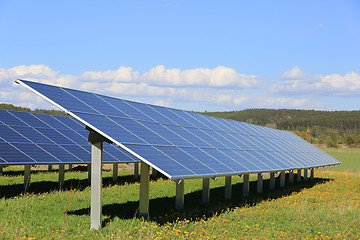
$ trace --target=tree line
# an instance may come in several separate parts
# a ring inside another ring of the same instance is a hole
[[[12,104],[0,103],[0,109],[11,110],[19,111],[30,112],[45,114],[55,115],[62,116],[68,116],[65,112],[58,110],[54,110],[38,109],[32,110],[29,108],[24,107],[16,106]]]
[[[205,112],[202,114],[218,117],[236,120],[274,128],[292,131],[312,143],[316,143],[326,145],[330,147],[335,147],[342,144],[352,147],[360,146],[360,111],[327,111],[305,110],[277,109],[246,109],[248,110],[221,112]]]

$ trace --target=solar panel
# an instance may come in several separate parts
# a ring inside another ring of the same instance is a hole
[[[65,163],[78,164],[91,162],[91,147],[88,143],[88,136],[89,132],[85,129],[85,125],[70,117],[58,116],[0,109],[0,164],[8,165],[19,164],[54,164]],[[137,162],[139,160],[124,150],[116,146],[104,142],[104,150],[103,159],[104,163],[122,163]]]
[[[338,164],[338,161],[291,132],[278,130],[236,121],[207,116],[191,112],[129,101],[92,93],[21,80],[16,80],[31,90],[49,101],[72,116],[136,157],[158,170],[171,179],[199,178],[262,172],[268,172],[317,167]]]

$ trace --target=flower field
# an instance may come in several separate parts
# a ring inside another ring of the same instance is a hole
[[[30,193],[21,194],[23,179],[22,171],[15,167],[7,167],[0,177],[0,239],[360,239],[360,174],[355,171],[342,172],[323,170],[315,171],[315,180],[288,185],[285,189],[280,189],[277,181],[277,190],[268,191],[268,181],[264,181],[264,194],[256,194],[256,185],[255,178],[251,178],[250,195],[247,199],[242,197],[242,178],[233,176],[233,199],[224,201],[224,178],[220,178],[216,181],[211,181],[211,202],[205,205],[201,204],[201,196],[202,180],[185,180],[185,208],[182,212],[175,210],[175,183],[162,178],[152,179],[150,187],[150,219],[136,219],[139,194],[139,182],[133,179],[130,172],[121,171],[116,185],[110,184],[112,173],[104,170],[103,207],[103,227],[100,231],[89,230],[90,218],[89,214],[90,200],[90,188],[87,184],[87,172],[83,171],[66,172],[65,191],[57,190],[57,171],[49,172],[45,171],[33,172]],[[334,151],[345,166],[354,159],[340,158],[347,153]]]

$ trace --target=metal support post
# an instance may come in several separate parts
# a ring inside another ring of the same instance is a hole
[[[274,172],[270,172],[270,179],[269,188],[270,190],[274,190],[275,188],[275,173]]]
[[[184,180],[178,180],[180,181],[176,182],[176,209],[180,210],[184,208]]]
[[[258,173],[257,184],[257,193],[261,194],[263,189],[263,175],[262,173]]]
[[[88,178],[88,185],[91,185],[91,164],[87,164]]]
[[[0,173],[4,172],[3,171],[3,166],[0,166]]]
[[[134,163],[134,178],[137,179],[139,178],[139,163]]]
[[[301,169],[298,169],[297,172],[297,181],[300,182],[301,180]]]
[[[141,162],[140,177],[140,189],[139,208],[139,217],[142,217],[147,218],[149,213],[149,194],[150,174],[150,166],[144,162]]]
[[[283,188],[285,187],[285,175],[286,175],[285,171],[281,171],[280,176],[280,187]]]
[[[313,181],[314,179],[314,168],[311,168],[310,173],[310,180]]]
[[[91,145],[91,196],[90,219],[90,229],[95,229],[97,230],[101,228],[102,202],[102,173],[103,151],[103,142],[105,141],[111,143],[105,138],[101,135],[91,129],[92,128],[87,127],[86,128],[89,132],[88,140]]]
[[[25,165],[24,168],[24,192],[27,192],[28,191],[30,187],[31,173],[31,165]]]
[[[294,174],[293,170],[290,170],[289,175],[289,184],[293,184],[294,180]]]
[[[59,164],[59,189],[63,189],[62,188],[64,184],[64,179],[65,169],[65,165],[63,164]]]
[[[154,168],[152,168],[152,177],[155,178],[157,177],[157,170]]]
[[[232,191],[232,186],[231,182],[232,178],[231,176],[226,176],[225,179],[225,199],[231,199]]]
[[[102,204],[102,170],[103,148],[103,142],[95,142],[97,143],[92,143],[91,148],[92,151],[91,156],[91,207],[90,211],[91,219],[91,229],[96,229],[98,230],[101,226]]]
[[[52,165],[50,165],[52,164],[48,165],[48,171],[52,171]]]
[[[304,170],[304,180],[307,181],[308,179],[308,170],[306,167]]]
[[[72,171],[73,167],[73,165],[71,164],[69,164],[68,169],[68,171]]]
[[[243,196],[245,197],[249,196],[249,174],[245,174],[244,176],[243,174]]]
[[[210,199],[210,178],[204,178],[203,181],[202,199],[202,203],[205,204],[205,203],[209,203]]]
[[[113,183],[116,183],[118,178],[118,163],[113,163]]]

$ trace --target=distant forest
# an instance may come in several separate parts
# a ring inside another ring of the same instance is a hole
[[[68,116],[65,112],[58,110],[52,110],[38,109],[32,110],[29,108],[16,106],[11,104],[1,103],[0,104],[0,109],[13,110],[18,111],[31,112],[45,114],[55,115],[64,116]]]
[[[280,109],[276,110],[272,109],[246,109],[248,110],[221,112],[202,112],[202,114],[245,122],[279,129],[291,131],[308,141],[314,143],[325,145],[329,147],[337,147],[339,144],[351,147],[360,147],[360,111],[326,111],[304,110],[298,110]],[[0,103],[0,109],[14,110],[21,111],[64,116],[68,116],[65,112],[57,110],[50,110],[38,109],[32,110],[29,108],[20,107],[10,104]]]
[[[276,110],[272,109],[248,109],[241,111],[217,112],[205,112],[202,114],[246,122],[269,127],[285,130],[293,131],[310,142],[315,143],[323,144],[336,147],[339,144],[345,144],[349,146],[360,146],[360,111],[326,111],[304,110],[298,110],[280,109]]]

